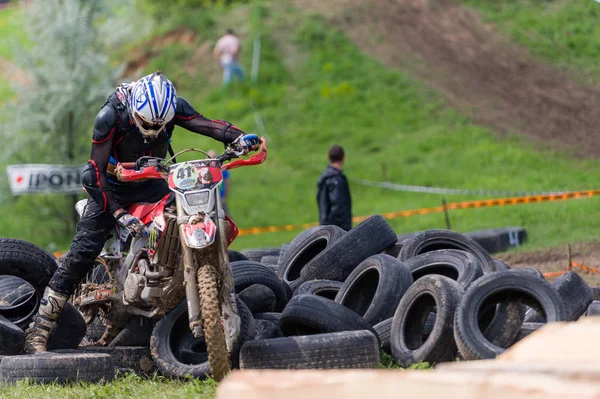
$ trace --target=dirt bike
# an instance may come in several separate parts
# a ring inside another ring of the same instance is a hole
[[[240,319],[236,305],[232,274],[228,258],[228,247],[238,235],[238,230],[232,219],[223,212],[218,185],[223,180],[222,171],[244,166],[256,165],[265,161],[267,154],[266,143],[263,137],[260,150],[249,158],[226,162],[241,156],[241,152],[229,147],[218,157],[174,163],[177,156],[187,152],[199,152],[209,156],[204,151],[193,149],[184,150],[167,159],[144,156],[134,163],[119,163],[114,172],[121,182],[132,182],[150,179],[163,179],[167,181],[171,192],[160,201],[152,204],[135,204],[128,209],[129,214],[137,217],[147,226],[149,234],[133,237],[126,231],[117,229],[116,239],[108,240],[96,263],[103,266],[107,276],[104,282],[86,280],[78,286],[72,301],[84,316],[89,326],[101,312],[106,322],[106,329],[97,344],[105,345],[118,334],[127,320],[134,315],[160,319],[185,298],[187,302],[189,328],[195,338],[205,338],[212,377],[218,381],[231,369],[230,354],[240,332]],[[84,199],[76,205],[80,216],[86,204]]]

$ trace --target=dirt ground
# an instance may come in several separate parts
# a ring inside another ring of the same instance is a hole
[[[539,269],[544,273],[558,271],[563,271],[567,269],[568,261],[567,245],[547,249],[528,252],[519,252],[499,254],[495,257],[504,261],[514,268],[523,267],[533,267]],[[590,242],[586,243],[580,243],[571,245],[571,255],[572,261],[591,267],[600,269],[600,242]],[[600,274],[593,274],[577,269],[573,269],[577,272],[592,286],[600,286]],[[548,278],[548,280],[553,280],[553,278]]]
[[[455,0],[330,0],[292,0],[299,8],[324,14],[336,26],[341,29],[365,52],[377,58],[386,66],[399,68],[410,72],[444,95],[447,101],[477,122],[500,132],[523,134],[540,143],[581,155],[593,157],[600,156],[600,136],[597,132],[600,121],[600,89],[583,86],[563,73],[534,59],[527,51],[512,43],[488,25],[484,24],[476,13],[462,6]]]
[[[32,80],[32,79],[28,72],[20,68],[10,61],[0,57],[0,77],[7,81],[16,83],[20,85],[28,85]]]
[[[121,78],[128,79],[138,79],[147,69],[149,61],[153,58],[159,56],[166,47],[176,42],[180,45],[185,46],[194,55],[183,66],[183,70],[192,77],[201,76],[207,79],[211,85],[218,85],[221,80],[221,71],[216,62],[213,61],[212,51],[215,43],[210,40],[205,40],[198,43],[198,36],[193,30],[185,28],[177,28],[158,37],[154,37],[136,48],[129,54],[128,61]]]

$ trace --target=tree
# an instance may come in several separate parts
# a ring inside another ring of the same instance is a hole
[[[94,117],[103,104],[104,100],[117,83],[121,71],[121,67],[110,62],[110,53],[114,45],[133,35],[134,31],[140,28],[128,22],[136,20],[130,14],[134,13],[134,0],[122,1],[113,0],[95,1],[73,0],[30,0],[21,8],[25,15],[23,29],[27,32],[31,46],[21,46],[15,50],[16,61],[31,78],[31,84],[13,87],[16,94],[14,100],[4,107],[6,123],[1,126],[0,135],[4,143],[0,149],[0,165],[9,161],[78,164],[83,164],[89,157],[91,130]]]

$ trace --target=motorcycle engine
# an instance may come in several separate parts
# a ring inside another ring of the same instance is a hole
[[[155,270],[151,270],[155,265],[151,266],[146,259],[142,259],[138,263],[136,268],[129,272],[124,284],[124,299],[127,303],[136,304],[144,304],[153,305],[161,301],[163,286],[163,280],[169,277],[173,274],[173,270],[169,268],[159,267]]]
[[[140,274],[136,274],[131,273],[127,277],[125,281],[124,288],[124,298],[127,302],[132,303],[141,303],[141,294],[143,289],[146,285],[146,278]]]

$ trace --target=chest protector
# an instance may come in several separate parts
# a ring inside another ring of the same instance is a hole
[[[115,92],[109,96],[104,106],[110,105],[118,116],[117,128],[113,140],[113,146],[112,157],[118,162],[133,162],[143,156],[152,156],[165,158],[168,152],[170,140],[174,127],[174,123],[169,123],[156,139],[151,142],[146,142],[131,118],[127,109],[126,101],[126,86],[119,86]]]

